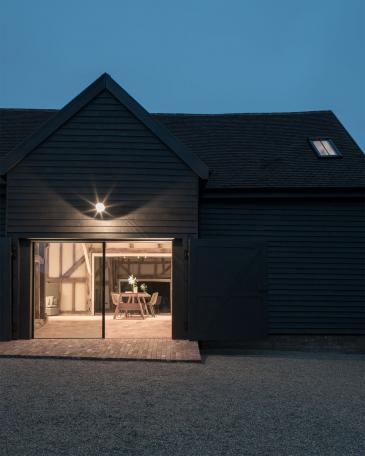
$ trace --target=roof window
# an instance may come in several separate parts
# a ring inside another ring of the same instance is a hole
[[[341,153],[340,153],[331,139],[314,139],[309,141],[312,147],[318,156],[318,157],[323,158],[329,158],[342,157]]]

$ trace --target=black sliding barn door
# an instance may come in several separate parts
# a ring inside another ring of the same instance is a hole
[[[11,238],[0,238],[0,340],[11,340],[11,267]]]
[[[266,318],[264,304],[264,298],[266,285],[265,274],[265,257],[263,245],[216,239],[218,240],[192,240],[190,246],[190,261],[189,332],[189,338],[196,340],[243,340],[258,338],[266,335]]]

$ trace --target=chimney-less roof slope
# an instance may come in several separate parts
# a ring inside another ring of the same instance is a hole
[[[282,188],[360,188],[365,186],[365,156],[334,114],[330,111],[315,111],[311,112],[256,114],[152,114],[152,117],[164,124],[172,133],[207,165],[211,172],[207,185],[210,189]],[[57,110],[0,109],[0,158],[10,154],[14,148],[57,112]],[[309,138],[331,138],[343,157],[337,160],[321,160],[314,153],[309,142]]]

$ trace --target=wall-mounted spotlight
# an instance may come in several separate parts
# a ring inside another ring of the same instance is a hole
[[[95,205],[95,209],[98,214],[102,214],[105,210],[105,206],[103,202],[97,202]]]

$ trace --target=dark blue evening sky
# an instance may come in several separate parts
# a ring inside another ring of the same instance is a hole
[[[1,0],[0,19],[0,107],[61,107],[101,74],[106,71],[148,110],[154,112],[187,112],[198,113],[292,111],[332,109],[365,150],[365,60],[365,0],[163,0],[61,0]]]

